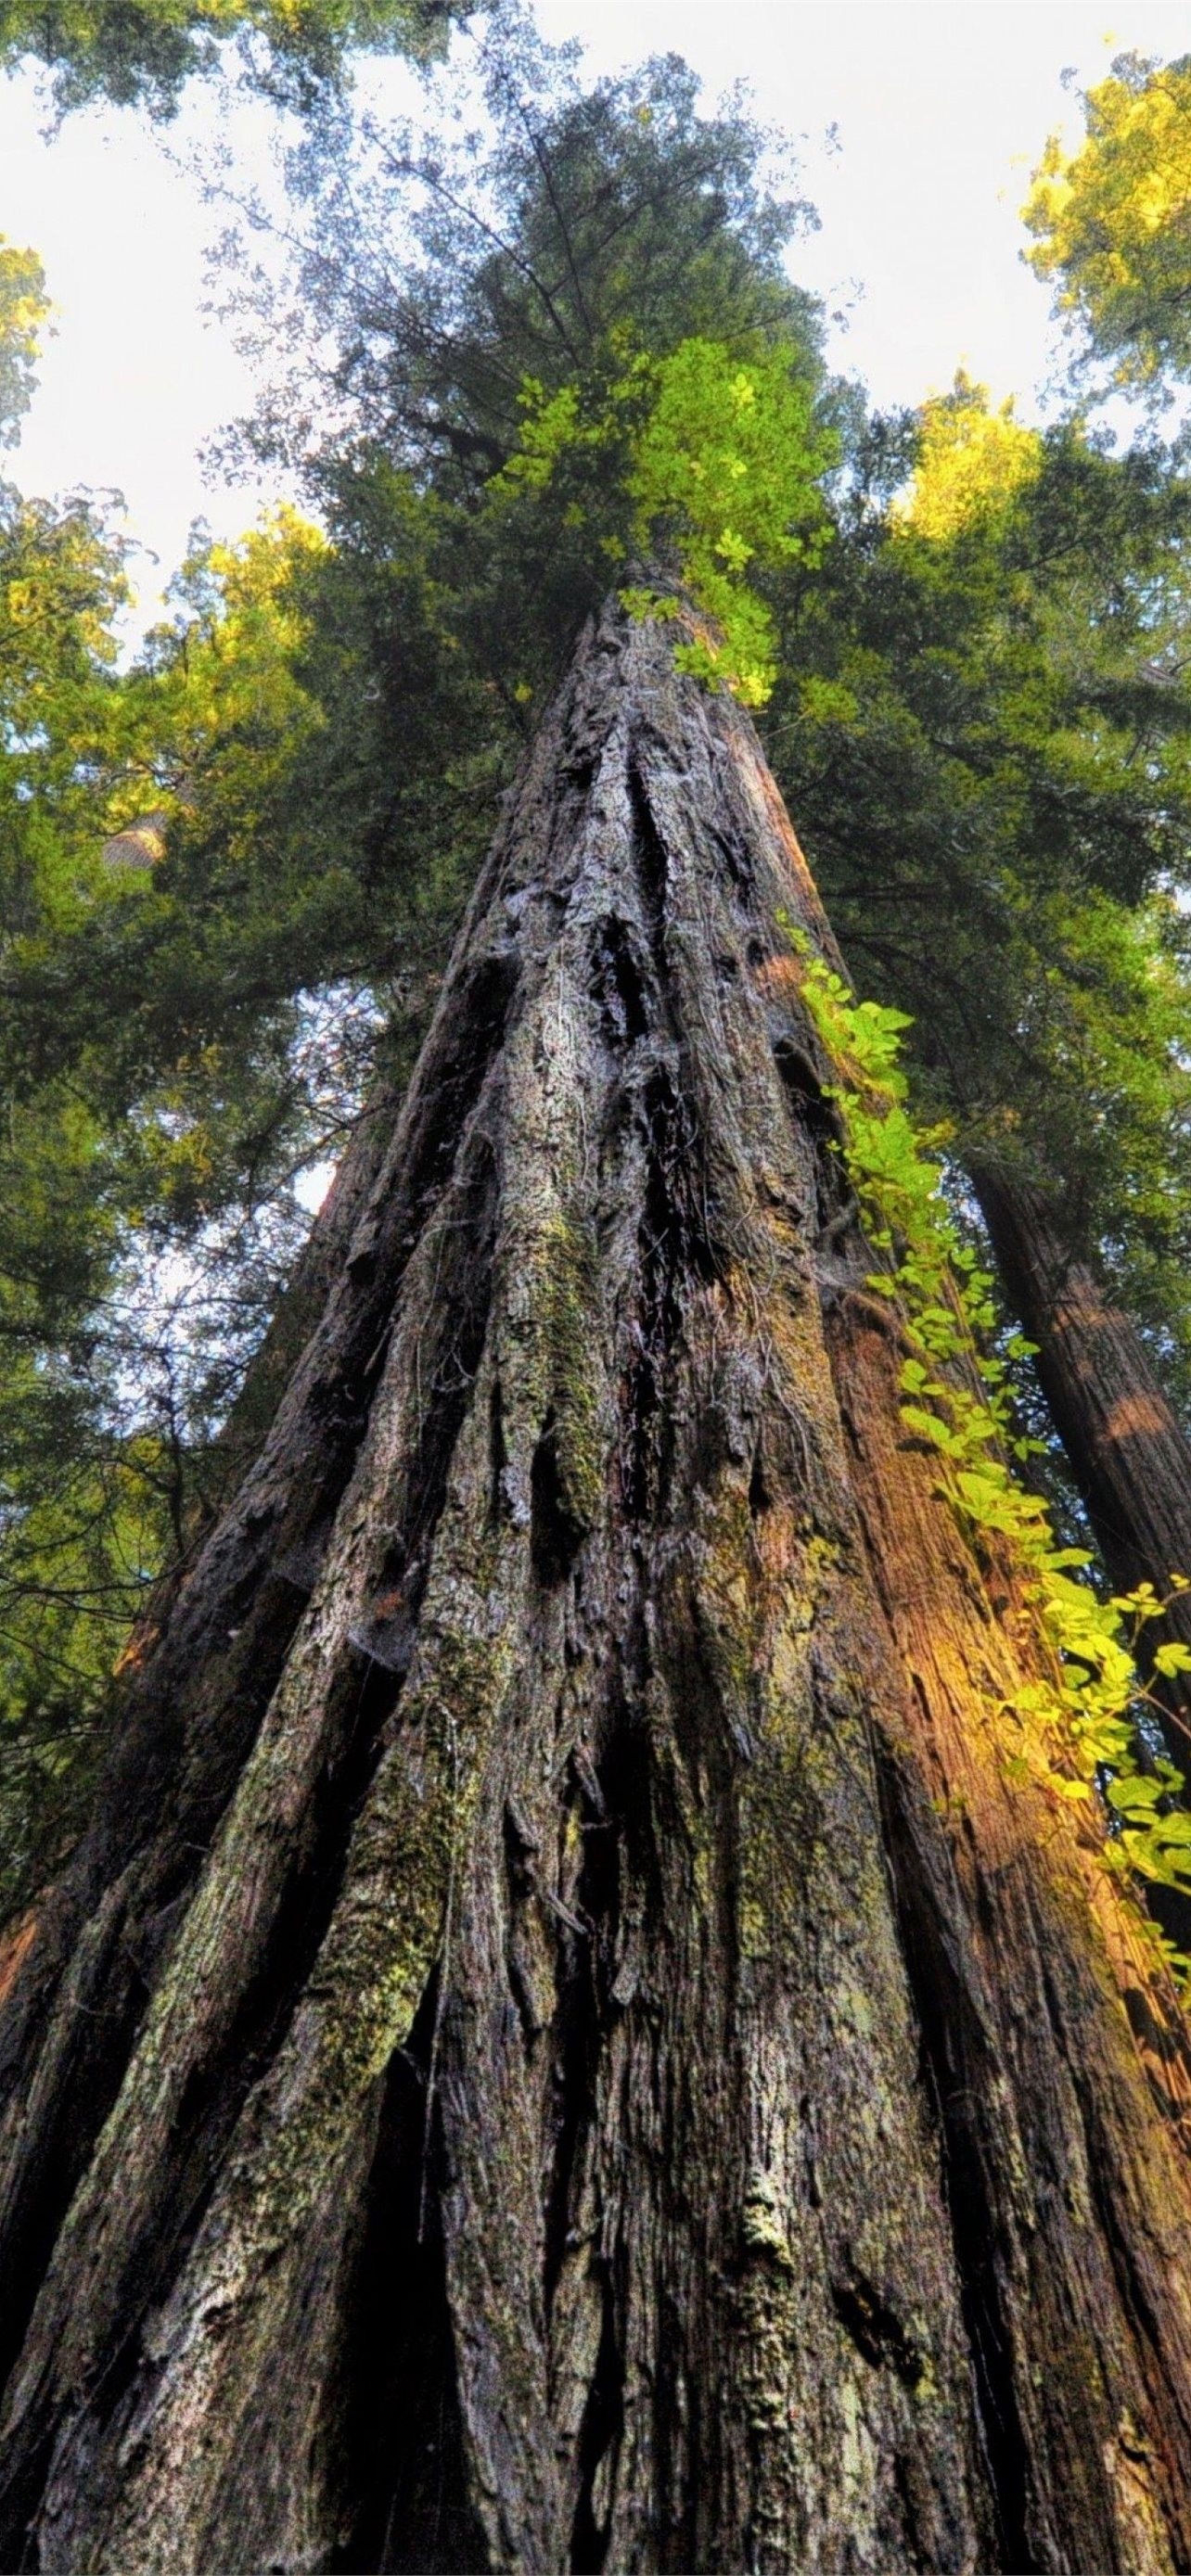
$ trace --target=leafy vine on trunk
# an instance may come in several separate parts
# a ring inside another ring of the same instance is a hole
[[[1135,1711],[1146,1702],[1164,1719],[1165,1703],[1146,1687],[1138,1667],[1138,1639],[1191,1585],[1191,1578],[1174,1571],[1168,1600],[1147,1580],[1106,1600],[1070,1574],[1092,1563],[1088,1551],[1056,1544],[1045,1503],[1015,1478],[1010,1461],[1031,1445],[1016,1436],[1006,1390],[1006,1362],[981,1347],[997,1316],[988,1294],[994,1284],[959,1238],[941,1193],[940,1176],[903,1106],[906,1086],[896,1061],[906,1014],[854,998],[846,985],[794,930],[808,1004],[842,1078],[833,1090],[844,1124],[843,1158],[872,1246],[885,1262],[866,1281],[872,1295],[899,1302],[906,1353],[900,1372],[903,1421],[935,1453],[942,1492],[973,1542],[1008,1538],[1019,1563],[1025,1598],[1036,1605],[1056,1658],[1053,1674],[1026,1682],[1007,1705],[1021,1726],[1018,1776],[1039,1775],[1060,1797],[1094,1800],[1101,1782],[1118,1831],[1103,1845],[1105,1866],[1134,1871],[1145,1881],[1191,1893],[1191,1816],[1181,1802],[1187,1784],[1177,1766],[1139,1737]],[[1174,1637],[1157,1645],[1148,1660],[1160,1684],[1191,1670],[1191,1650]],[[1184,1991],[1191,1977],[1191,1959],[1151,1924],[1150,1934]],[[1014,1335],[1006,1356],[1027,1353],[1031,1345]]]

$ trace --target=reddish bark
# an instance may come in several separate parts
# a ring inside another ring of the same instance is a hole
[[[1136,1326],[1105,1287],[1090,1257],[1073,1237],[1052,1197],[1018,1177],[980,1169],[975,1184],[1008,1302],[1037,1348],[1037,1368],[1047,1402],[1111,1579],[1122,1593],[1148,1580],[1163,1599],[1170,1597],[1172,1576],[1191,1576],[1191,1441],[1153,1369]],[[1183,1770],[1191,1770],[1191,1690],[1186,1679],[1172,1679],[1155,1686],[1167,1713],[1168,1748]],[[1162,1640],[1176,1640],[1191,1649],[1191,1596],[1172,1597],[1167,1615],[1143,1629],[1138,1645],[1143,1666]],[[1183,1941],[1191,1930],[1191,1910],[1175,1898]]]

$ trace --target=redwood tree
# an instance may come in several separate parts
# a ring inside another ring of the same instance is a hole
[[[4,2564],[95,2571],[291,2568],[1169,2570],[1191,2564],[1191,2291],[1185,2031],[1090,1818],[1016,1764],[1011,1699],[1047,1655],[1007,1561],[972,1553],[899,1414],[897,1309],[871,1296],[791,926],[830,956],[830,933],[746,716],[673,668],[672,631],[608,611],[588,628],[509,800],[401,1114],[255,1464],[138,1655],[118,1745],[91,1829],[63,1883],[12,1950],[3,2034]]]
[[[1148,1581],[1169,1606],[1152,1634],[1191,1645],[1191,1594],[1172,1589],[1171,1575],[1191,1577],[1191,1442],[1147,1355],[1138,1327],[1105,1285],[1094,1259],[1053,1196],[1016,1174],[984,1168],[974,1178],[1008,1301],[1036,1346],[1039,1378],[1110,1575],[1122,1591]],[[1189,1703],[1185,1680],[1171,1676],[1163,1685],[1173,1718],[1172,1752],[1186,1768],[1185,1713]]]

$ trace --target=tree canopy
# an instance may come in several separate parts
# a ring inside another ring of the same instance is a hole
[[[911,1013],[923,1110],[950,1119],[958,1154],[996,1156],[1051,1179],[1086,1239],[1104,1243],[1132,1302],[1166,1340],[1186,1347],[1186,928],[1189,714],[1181,647],[1188,490],[1156,447],[1110,456],[1078,426],[1028,432],[963,380],[915,421],[869,426],[822,574],[793,589],[784,618],[781,678],[767,725],[774,761],[793,809],[800,812],[847,956],[873,993]]]
[[[1109,77],[1085,95],[1086,140],[1066,158],[1057,137],[1050,138],[1033,180],[1023,217],[1036,242],[1028,257],[1038,274],[1056,284],[1058,306],[1091,357],[1106,363],[1116,384],[1160,396],[1171,374],[1183,377],[1191,360],[1191,56],[1165,64],[1130,53],[1116,58]]]
[[[141,104],[158,118],[172,115],[185,81],[215,71],[236,39],[252,78],[279,99],[307,108],[340,81],[350,49],[394,49],[422,57],[442,50],[453,14],[452,0],[304,0],[296,7],[287,0],[81,0],[0,0],[0,64],[8,68],[31,57],[52,70],[56,103],[65,111],[102,97],[118,105]]]

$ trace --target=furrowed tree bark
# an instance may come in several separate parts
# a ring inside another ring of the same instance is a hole
[[[608,613],[586,634],[509,803],[389,1148],[263,1448],[133,1680],[122,1743],[91,1832],[14,1985],[6,2017],[3,2243],[9,2294],[0,2561],[81,2573],[281,2569],[1113,2571],[1160,2576],[1191,2565],[1191,2286],[1186,2035],[1086,1812],[1006,1777],[1017,1743],[1006,1702],[1043,1654],[1006,1568],[974,1561],[899,1419],[897,1323],[863,1289],[872,1255],[846,1222],[825,1065],[800,999],[790,922],[830,949],[814,891],[746,717],[674,673],[670,631]]]
[[[377,1083],[363,1105],[291,1275],[213,1445],[214,1456],[205,1471],[203,1500],[207,1515],[227,1501],[264,1444],[291,1375],[317,1325],[346,1260],[349,1246],[385,1157],[400,1095],[390,1083]]]

